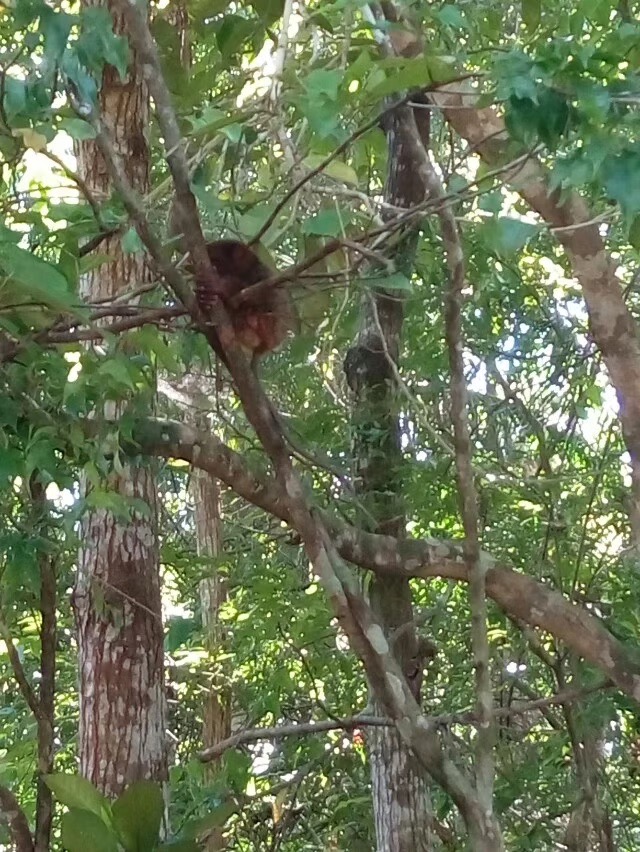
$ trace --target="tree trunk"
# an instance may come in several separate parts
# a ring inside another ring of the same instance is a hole
[[[205,472],[197,469],[193,471],[192,490],[195,505],[196,533],[198,555],[213,558],[217,556],[220,550],[221,529],[219,488],[216,480]],[[231,725],[229,696],[224,676],[216,663],[216,671],[212,674],[204,710],[203,733],[203,748],[214,745],[230,735]],[[208,651],[215,655],[224,641],[224,633],[219,618],[220,608],[227,598],[225,579],[213,568],[200,584],[200,601]],[[215,761],[207,767],[215,767]]]
[[[402,460],[397,392],[394,368],[398,358],[404,311],[398,293],[378,290],[364,299],[357,341],[347,354],[345,369],[349,383],[356,396],[353,418],[358,487],[367,511],[366,523],[375,518],[374,531],[400,537],[404,534],[405,521],[402,498]],[[372,780],[374,816],[378,851],[383,852],[427,852],[433,848],[431,831],[432,819],[427,775],[394,727],[373,727],[367,733]],[[377,576],[371,580],[370,601],[417,699],[419,698],[423,667],[413,618],[411,592],[408,581],[401,578]],[[417,128],[410,110],[390,114],[386,128],[389,148],[389,170],[384,200],[395,206],[409,207],[424,200],[425,191],[411,162],[411,145],[406,144],[406,134],[413,133],[419,141]],[[410,275],[417,237],[408,232],[397,251],[395,263]],[[375,706],[375,712],[384,715],[383,708]],[[407,113],[412,119],[407,125]]]
[[[152,468],[127,466],[121,473],[110,475],[107,486],[123,496],[143,501],[150,510],[135,513],[128,522],[103,509],[89,511],[84,517],[74,602],[78,635],[80,716],[79,747],[80,772],[108,795],[117,795],[126,785],[137,779],[167,780],[163,639],[157,534],[156,480]],[[149,188],[149,155],[146,137],[149,114],[148,94],[136,62],[124,82],[111,67],[105,71],[100,101],[101,116],[110,129],[131,183],[143,195]],[[105,241],[102,248],[113,260],[88,274],[84,282],[84,297],[95,300],[113,297],[125,288],[150,281],[149,268],[141,255],[123,254],[118,236]],[[111,189],[106,165],[92,140],[77,144],[78,170],[97,199],[107,198]],[[114,13],[114,31],[124,32],[122,18]],[[102,5],[92,0],[85,0],[85,5]],[[118,415],[113,405],[108,415]]]
[[[205,749],[227,738],[231,732],[231,707],[227,676],[223,665],[215,659],[225,639],[219,616],[221,606],[227,600],[227,589],[225,580],[214,566],[200,584],[200,599],[206,646],[213,664],[203,710],[203,731],[202,742]],[[192,475],[192,491],[195,507],[197,549],[199,556],[211,557],[212,562],[220,551],[221,537],[220,496],[218,481],[206,472],[194,468]],[[207,836],[205,848],[211,852],[217,852],[225,847],[222,829],[216,828]],[[208,776],[216,773],[218,760],[206,764],[205,771]]]

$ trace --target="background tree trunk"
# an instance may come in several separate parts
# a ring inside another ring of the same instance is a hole
[[[157,533],[156,480],[151,467],[127,467],[120,473],[109,476],[108,487],[126,498],[144,502],[150,511],[134,513],[130,521],[122,521],[113,512],[102,509],[88,511],[82,522],[82,537],[74,599],[78,635],[80,715],[79,738],[80,771],[100,789],[115,796],[129,783],[142,777],[162,781],[167,778],[163,638]],[[149,97],[136,64],[123,82],[111,66],[105,72],[100,102],[101,116],[110,129],[132,185],[143,194],[149,189],[149,154],[146,137],[149,117]],[[131,285],[140,285],[150,280],[150,272],[142,255],[123,253],[118,236],[106,240],[102,248],[113,260],[88,274],[84,282],[84,296],[89,300],[108,299]],[[111,186],[106,167],[92,140],[77,145],[78,170],[97,199],[108,197]],[[114,14],[115,32],[124,32],[122,19]],[[118,416],[114,405],[108,414]]]
[[[398,292],[377,291],[365,293],[357,341],[346,356],[345,369],[349,383],[356,396],[353,418],[357,480],[368,514],[363,520],[373,531],[400,537],[404,536],[405,518],[402,502],[402,459],[397,388],[394,369],[398,361],[403,320],[403,303]],[[375,727],[368,730],[366,738],[370,757],[377,848],[382,852],[425,852],[432,849],[431,834],[432,819],[427,776],[394,727]],[[371,604],[390,641],[415,696],[419,699],[423,665],[413,617],[411,591],[407,579],[380,576],[372,579],[369,590]],[[424,199],[425,189],[412,166],[406,134],[418,132],[411,110],[405,109],[392,112],[387,119],[389,166],[384,200],[393,206],[413,206]],[[417,236],[409,232],[401,242],[394,258],[398,268],[410,276]],[[384,716],[383,708],[376,707],[375,712]]]

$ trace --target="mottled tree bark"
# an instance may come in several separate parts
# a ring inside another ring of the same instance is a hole
[[[107,794],[116,795],[130,782],[143,778],[164,781],[167,775],[163,642],[157,534],[156,482],[152,467],[129,467],[110,476],[107,486],[124,497],[143,501],[149,511],[136,513],[126,521],[103,509],[89,511],[83,518],[78,570],[74,599],[78,635],[80,715],[79,746],[80,772]],[[126,80],[121,81],[113,67],[105,71],[100,101],[101,117],[110,129],[132,185],[143,195],[149,188],[149,152],[146,138],[149,116],[149,97],[135,61]],[[111,237],[101,247],[113,260],[92,271],[83,282],[85,299],[105,299],[150,280],[149,268],[141,255],[123,253],[118,237]],[[107,168],[93,140],[77,145],[78,170],[97,199],[108,197],[111,187]],[[124,26],[117,13],[114,17],[114,29],[122,34]],[[118,416],[117,406],[112,406],[109,415]]]
[[[219,616],[221,607],[227,598],[226,580],[218,572],[213,562],[220,551],[221,540],[220,493],[218,481],[206,472],[194,468],[191,488],[195,506],[196,537],[198,556],[211,558],[212,566],[207,575],[200,583],[200,601],[206,646],[213,659],[224,642],[224,633]],[[226,675],[217,661],[214,670],[209,673],[208,692],[204,701],[202,748],[214,746],[231,735],[231,705]],[[225,848],[224,838],[220,829],[216,829],[208,836],[205,849],[213,851]],[[218,761],[213,761],[206,766],[206,773],[215,773]]]
[[[356,399],[353,415],[357,481],[368,514],[362,522],[371,528],[371,518],[375,519],[372,531],[403,538],[405,521],[402,499],[401,453],[397,390],[394,372],[398,360],[404,309],[399,293],[377,290],[364,296],[358,338],[347,355],[344,368]],[[366,735],[371,769],[377,848],[381,852],[427,852],[432,848],[430,799],[426,773],[394,727],[376,727],[368,730]],[[373,578],[370,587],[370,604],[383,627],[415,696],[419,699],[422,665],[413,617],[411,593],[407,579],[381,575]],[[389,170],[384,199],[391,205],[409,207],[423,200],[425,189],[412,166],[410,145],[405,145],[407,133],[419,133],[409,110],[391,113],[386,127],[389,147]],[[395,258],[397,265],[409,274],[415,248],[415,234],[408,233]],[[375,707],[374,712],[384,715],[383,707]],[[407,126],[407,115],[411,118],[412,126]]]

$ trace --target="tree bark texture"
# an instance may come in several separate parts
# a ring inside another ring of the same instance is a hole
[[[193,470],[192,490],[195,507],[197,549],[199,557],[211,557],[212,561],[220,551],[221,535],[220,496],[218,482],[211,475],[199,470]],[[203,714],[203,747],[207,748],[230,736],[231,728],[230,701],[225,675],[218,664],[216,671],[212,673]],[[219,618],[220,608],[227,598],[226,580],[213,568],[200,584],[200,600],[207,647],[214,656],[224,642],[224,632]]]
[[[208,690],[204,699],[202,744],[204,749],[213,746],[229,737],[231,733],[231,697],[228,685],[228,679],[223,664],[215,659],[225,642],[225,635],[220,620],[220,608],[227,598],[227,588],[225,578],[219,575],[213,560],[220,552],[222,532],[220,510],[220,491],[218,481],[206,472],[193,469],[191,486],[195,507],[195,518],[197,549],[199,557],[210,557],[212,566],[208,574],[199,584],[200,601],[206,646],[209,653],[212,665],[207,684]],[[205,842],[205,849],[211,852],[217,852],[226,846],[222,828],[213,828]],[[215,760],[206,765],[205,772],[210,776],[216,773],[219,761]]]
[[[358,335],[345,360],[345,372],[356,399],[352,419],[358,488],[369,517],[362,520],[376,532],[403,537],[405,521],[402,493],[400,430],[394,366],[398,362],[404,307],[397,293],[377,290],[364,296]],[[366,736],[370,761],[377,848],[381,852],[428,852],[432,847],[432,819],[427,775],[394,727],[376,727],[368,730]],[[374,576],[370,586],[370,603],[387,636],[392,637],[393,649],[415,695],[419,699],[422,669],[413,617],[411,593],[407,579],[388,576]],[[408,128],[398,112],[392,112],[387,121],[389,164],[385,200],[395,206],[410,206],[423,200],[425,189],[417,178],[409,157],[410,146],[405,147],[405,132],[419,134],[414,120]],[[394,260],[408,272],[412,262],[416,239],[415,234],[407,233]],[[384,710],[374,702],[374,712],[384,715]]]
[[[79,655],[79,695],[80,705],[79,750],[81,773],[108,795],[116,795],[131,782],[142,778],[163,781],[167,778],[163,638],[157,533],[157,487],[152,467],[130,467],[110,476],[106,486],[126,498],[140,500],[149,508],[124,520],[105,509],[90,510],[83,518],[77,580],[74,595]],[[146,136],[149,118],[149,97],[135,60],[125,81],[111,67],[105,70],[100,100],[100,115],[109,128],[132,185],[143,195],[149,188],[149,153]],[[101,248],[113,259],[85,276],[84,297],[91,300],[107,299],[150,280],[150,271],[142,255],[123,253],[118,236],[107,239]],[[107,168],[93,140],[77,144],[78,171],[98,201],[109,197],[111,186]],[[114,30],[121,34],[124,30],[122,18],[114,14]],[[106,413],[117,418],[117,405]],[[91,0],[85,5],[102,5]]]

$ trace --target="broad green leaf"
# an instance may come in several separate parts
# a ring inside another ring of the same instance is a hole
[[[479,233],[493,251],[500,256],[508,256],[521,250],[526,244],[531,239],[539,232],[538,226],[509,217],[496,217],[481,225]]]
[[[40,29],[43,35],[45,56],[53,63],[59,63],[66,48],[71,28],[77,18],[61,10],[54,10],[46,6],[40,13]]]
[[[98,370],[98,374],[107,377],[111,378],[116,386],[119,385],[135,391],[135,384],[132,378],[129,366],[129,362],[122,356],[118,357],[112,357],[101,364]]]
[[[85,67],[95,72],[101,72],[105,64],[113,65],[119,73],[121,80],[125,77],[129,60],[129,48],[127,39],[113,32],[113,21],[107,8],[102,6],[83,6],[81,13],[81,33],[75,47],[76,54]]]
[[[8,276],[19,285],[19,293],[25,299],[59,310],[78,313],[74,295],[70,292],[66,279],[52,266],[31,253],[9,242],[0,242],[0,275]],[[2,291],[0,286],[0,299],[2,299]]]
[[[109,801],[95,788],[93,784],[82,776],[63,773],[44,775],[45,782],[60,802],[68,807],[89,811],[97,815],[110,812]]]
[[[302,84],[309,94],[313,96],[321,96],[330,100],[336,101],[340,87],[344,78],[344,72],[338,70],[314,69],[303,79]]]
[[[522,0],[522,4],[521,7],[523,20],[530,32],[534,32],[540,24],[541,14],[541,0]]]
[[[367,84],[366,89],[367,95],[372,98],[381,98],[393,93],[423,87],[429,84],[432,78],[427,61],[422,56],[414,58],[403,60],[394,68],[390,69],[388,77],[372,86]]]
[[[607,158],[602,168],[602,176],[605,188],[609,196],[618,202],[625,216],[630,217],[640,212],[640,152],[633,150],[627,150],[618,155]]]
[[[121,238],[121,245],[124,254],[137,254],[144,251],[144,246],[135,227],[130,227]]]
[[[205,832],[224,825],[233,814],[238,812],[239,808],[238,803],[231,798],[223,802],[204,817],[189,821],[184,827],[183,834],[188,837],[196,837]]]
[[[154,848],[158,842],[164,807],[164,802],[162,790],[159,784],[144,780],[131,784],[112,805],[113,823],[120,836],[126,852],[148,852]]]
[[[303,223],[302,229],[302,233],[307,235],[328,236],[337,236],[342,234],[346,223],[351,219],[349,211],[336,210],[335,208],[329,208],[319,212]]]
[[[16,116],[22,115],[26,112],[27,102],[27,85],[25,81],[12,76],[6,75],[4,79],[4,109],[8,122],[12,123]]]
[[[366,277],[365,282],[368,286],[392,291],[392,290],[408,292],[412,290],[412,285],[410,280],[400,272],[394,272],[387,274],[368,276]]]
[[[118,852],[118,844],[115,836],[109,827],[93,812],[76,808],[72,808],[61,817],[61,836],[63,845],[68,852],[114,852]]]
[[[350,165],[339,160],[332,160],[328,165],[323,168],[322,173],[338,181],[354,185],[358,185],[358,178],[354,169]],[[323,161],[325,157],[319,154],[312,154],[303,159],[303,164],[311,170],[317,168]]]
[[[241,51],[243,47],[252,37],[256,30],[256,22],[237,14],[226,14],[217,32],[217,41],[219,50],[223,57],[230,58]]]
[[[63,118],[59,124],[59,128],[67,133],[73,140],[81,141],[95,138],[96,132],[92,125],[85,121],[79,118]]]
[[[516,139],[526,144],[533,144],[539,140],[553,148],[566,133],[569,127],[571,115],[567,98],[562,92],[547,88],[537,91],[535,100],[529,97],[520,98],[515,95],[511,96],[506,106],[505,117],[505,124],[510,134]]]
[[[629,241],[632,246],[636,249],[640,249],[640,216],[636,215],[633,219],[629,228]]]
[[[437,17],[442,24],[456,30],[469,30],[469,24],[460,9],[452,3],[447,3],[440,8],[436,13]]]

